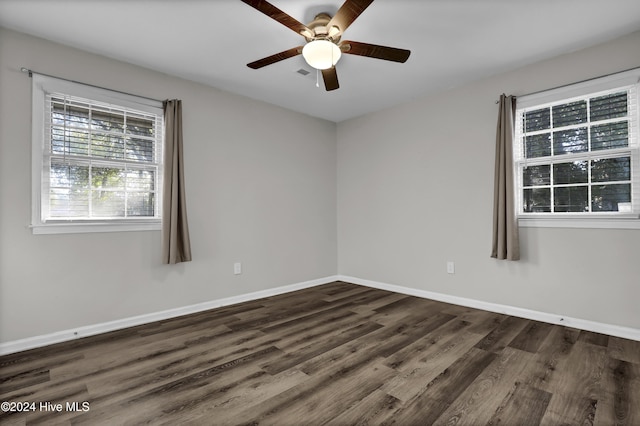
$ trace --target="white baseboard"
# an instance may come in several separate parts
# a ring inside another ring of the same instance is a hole
[[[362,279],[349,276],[338,275],[337,280],[365,286],[409,295],[493,312],[554,324],[620,337],[633,340],[640,341],[640,329],[598,322],[521,308],[472,299],[401,286]]]
[[[360,285],[473,308],[585,330],[640,341],[640,330],[628,327],[597,322],[493,303],[438,293],[407,287],[367,280],[349,276],[337,275],[318,279],[201,303],[168,310],[91,325],[8,342],[0,343],[0,355],[4,355],[54,344],[130,327],[181,316],[230,305],[264,298],[338,281],[342,281]]]
[[[0,343],[0,355],[4,355],[54,344],[130,327],[163,320],[239,303],[255,300],[329,283],[339,280],[336,275],[327,277],[274,288],[240,295],[162,311],[86,326],[8,342]]]

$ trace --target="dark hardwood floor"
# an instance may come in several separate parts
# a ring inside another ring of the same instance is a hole
[[[433,425],[640,425],[640,342],[527,320],[338,282],[318,287],[0,357],[0,401],[35,404],[29,413],[0,412],[0,424],[79,424],[100,425],[140,424],[249,425],[353,425],[358,424]]]

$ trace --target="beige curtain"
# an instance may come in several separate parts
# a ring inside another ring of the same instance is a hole
[[[191,261],[191,255],[190,240],[187,220],[186,201],[184,183],[182,123],[182,105],[180,100],[168,100],[163,102],[165,127],[165,138],[163,194],[162,227],[162,261],[165,265]]]
[[[496,140],[493,225],[493,240],[491,257],[497,259],[520,260],[519,233],[515,210],[513,164],[513,148],[515,105],[516,97],[503,95],[500,96]]]

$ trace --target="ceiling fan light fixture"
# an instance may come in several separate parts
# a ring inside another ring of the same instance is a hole
[[[340,58],[342,53],[339,47],[334,43],[328,40],[314,40],[305,45],[302,50],[302,54],[306,62],[313,68],[321,70],[328,69],[334,66]]]

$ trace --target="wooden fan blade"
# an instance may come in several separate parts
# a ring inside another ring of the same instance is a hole
[[[342,34],[355,20],[374,0],[346,0],[344,4],[339,9],[334,17],[330,21],[326,28],[330,28],[333,26],[337,26]]]
[[[278,22],[284,25],[299,34],[304,31],[311,33],[308,27],[289,15],[268,2],[263,0],[241,0],[241,1],[259,11]]]
[[[409,58],[411,52],[408,50],[371,44],[352,41],[344,41],[340,43],[340,48],[343,53],[369,57],[385,60],[403,63]]]
[[[322,73],[326,91],[330,91],[335,90],[339,88],[338,78],[335,66],[321,71]]]
[[[298,46],[276,54],[257,60],[246,65],[253,69],[258,69],[263,67],[289,58],[301,54],[302,48],[304,46]]]

